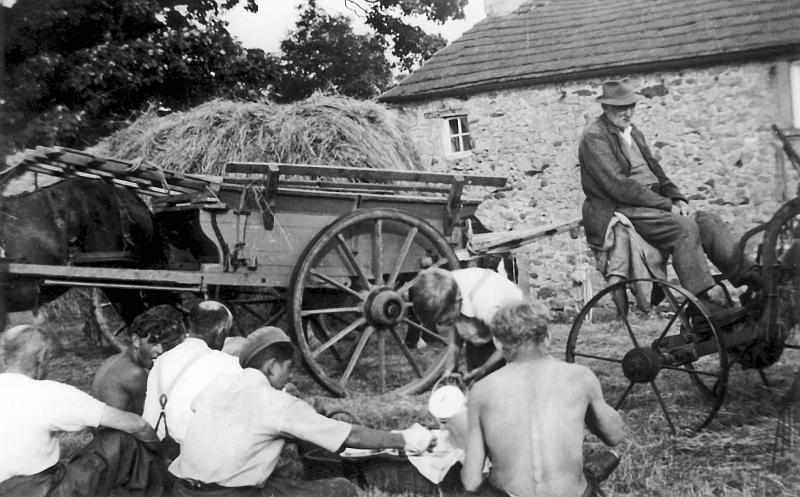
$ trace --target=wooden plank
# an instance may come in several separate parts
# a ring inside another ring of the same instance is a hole
[[[501,187],[505,186],[507,178],[499,176],[477,175],[464,175],[415,171],[411,171],[315,165],[304,165],[268,162],[228,162],[225,169],[226,174],[262,174],[271,166],[278,166],[281,174],[288,175],[329,177],[377,181],[406,181],[426,183],[438,183],[451,184],[455,182],[457,177],[462,177],[467,185]]]
[[[144,288],[156,285],[189,286],[204,289],[211,285],[234,286],[279,286],[286,283],[272,280],[272,274],[282,272],[277,268],[266,266],[259,266],[259,272],[224,272],[217,266],[199,271],[187,271],[113,268],[104,267],[44,265],[38,264],[7,263],[8,274],[14,276],[25,276],[77,281],[104,283],[108,282],[137,284]]]

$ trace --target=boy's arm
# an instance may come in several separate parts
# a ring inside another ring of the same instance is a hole
[[[484,364],[479,367],[474,369],[466,374],[462,380],[466,383],[473,382],[478,380],[485,376],[487,372],[503,359],[503,355],[502,351],[498,349],[493,352]]]
[[[585,417],[585,421],[590,431],[597,436],[607,445],[612,446],[619,444],[624,439],[625,433],[625,425],[619,413],[609,405],[604,400],[600,383],[596,376],[586,368],[585,373],[586,378],[585,383],[589,399],[589,403]]]
[[[477,385],[472,391],[468,403],[468,424],[465,457],[464,463],[461,472],[461,478],[464,488],[469,492],[474,492],[478,491],[483,483],[483,469],[485,464],[486,454],[486,450],[481,426],[480,415],[481,394],[480,389]]]
[[[111,406],[105,405],[102,411],[99,425],[119,430],[129,434],[144,442],[158,442],[159,440],[153,428],[142,418],[138,415],[115,408]]]
[[[462,340],[456,329],[455,325],[451,325],[449,332],[449,342],[446,353],[443,376],[448,376],[456,369],[462,344]]]

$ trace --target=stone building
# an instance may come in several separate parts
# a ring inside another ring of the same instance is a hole
[[[800,137],[800,1],[796,0],[484,0],[487,17],[379,98],[397,109],[408,123],[430,169],[442,171],[464,171],[507,175],[514,188],[496,194],[484,205],[487,223],[495,230],[516,229],[578,218],[583,197],[577,164],[577,144],[583,128],[602,112],[595,100],[605,79],[631,78],[643,96],[633,118],[667,172],[695,207],[715,211],[741,232],[767,220],[784,199],[795,194],[798,179],[771,131],[772,123]],[[519,259],[526,261],[520,276],[532,295],[548,299],[554,309],[575,310],[589,286],[584,276],[587,263],[594,263],[582,233],[577,239],[564,234],[528,245]],[[591,268],[595,291],[602,283],[598,274]]]

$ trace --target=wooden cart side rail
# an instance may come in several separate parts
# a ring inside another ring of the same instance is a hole
[[[462,180],[468,185],[495,187],[499,188],[505,186],[507,178],[498,176],[439,173],[420,171],[403,171],[399,170],[313,165],[302,164],[304,165],[270,162],[228,162],[225,169],[226,174],[264,174],[272,168],[277,167],[281,175],[327,177],[375,181],[405,181],[409,182],[451,184]]]
[[[285,282],[271,281],[263,275],[270,271],[248,272],[223,272],[219,266],[199,271],[187,271],[74,266],[68,266],[16,263],[7,263],[7,275],[32,277],[43,279],[45,285],[92,286],[103,287],[152,289],[178,291],[192,291],[203,292],[210,286],[234,286],[244,287],[283,286]]]

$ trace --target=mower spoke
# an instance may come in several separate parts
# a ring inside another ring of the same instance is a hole
[[[653,379],[650,384],[657,399],[662,409],[665,418],[673,434],[677,434],[677,431],[669,413],[669,411],[659,389]]]
[[[614,408],[615,410],[619,410],[622,405],[633,388],[634,388],[635,384],[634,382],[630,382],[628,386],[620,398],[617,402]]]

